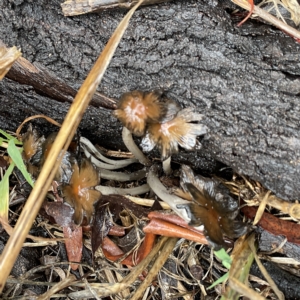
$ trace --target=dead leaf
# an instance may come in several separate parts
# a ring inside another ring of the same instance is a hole
[[[73,230],[69,227],[63,227],[64,238],[65,237],[66,238],[65,243],[68,259],[71,262],[76,262],[80,263],[82,255],[83,242],[82,239],[82,227],[80,226],[81,227],[77,227]],[[71,268],[76,271],[78,267],[78,264],[71,264]]]

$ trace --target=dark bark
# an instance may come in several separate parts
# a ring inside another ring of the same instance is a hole
[[[237,20],[232,20],[226,5],[232,7],[230,1],[203,0],[177,1],[141,8],[134,15],[99,88],[99,92],[116,99],[124,92],[136,89],[150,90],[156,88],[163,88],[169,97],[176,99],[184,106],[194,106],[206,116],[205,122],[210,131],[203,142],[204,146],[199,155],[204,156],[209,155],[233,168],[237,172],[248,175],[262,183],[281,197],[288,199],[300,198],[300,129],[299,115],[300,107],[300,45],[277,29],[250,20],[240,28],[236,27]],[[7,46],[20,46],[24,57],[31,62],[42,64],[75,89],[79,87],[123,15],[126,11],[118,10],[67,18],[62,15],[59,1],[2,0],[0,6],[0,37]],[[37,94],[33,88],[5,79],[0,84],[0,128],[14,130],[25,117],[38,113],[44,113],[60,121],[64,118],[69,104],[63,104]],[[111,118],[108,110],[90,107],[84,117],[81,127],[83,134],[91,136],[104,146],[121,147],[120,131],[121,125]],[[191,153],[189,157],[194,158],[195,153]]]

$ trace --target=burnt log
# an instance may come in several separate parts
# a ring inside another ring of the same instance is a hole
[[[229,0],[180,0],[141,8],[135,13],[98,90],[101,94],[116,99],[123,93],[134,89],[149,90],[160,87],[170,97],[180,102],[182,106],[194,106],[206,117],[204,121],[210,131],[202,142],[203,147],[200,151],[187,154],[190,159],[197,157],[210,157],[231,167],[237,172],[259,181],[283,199],[300,199],[300,163],[300,45],[291,38],[275,28],[257,21],[249,20],[240,28],[235,25],[239,22],[230,15],[234,7]],[[60,1],[1,0],[0,37],[9,48],[14,45],[21,48],[23,55],[29,62],[41,64],[74,89],[78,89],[101,51],[126,11],[122,10],[113,10],[73,17],[64,17],[61,11]],[[29,85],[22,85],[10,79],[4,79],[0,84],[0,128],[7,130],[15,130],[25,117],[42,113],[62,122],[70,103],[61,103]],[[80,127],[84,135],[91,137],[104,147],[122,148],[121,125],[112,118],[109,109],[90,106],[85,115]]]

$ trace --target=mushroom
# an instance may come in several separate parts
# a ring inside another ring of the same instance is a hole
[[[146,129],[149,124],[155,124],[169,120],[177,112],[178,106],[175,102],[169,100],[163,97],[162,91],[158,90],[148,92],[134,91],[123,94],[118,104],[118,108],[114,112],[114,116],[120,120],[124,126],[122,133],[122,137],[125,145],[142,164],[146,166],[151,165],[149,160],[136,145],[133,140],[132,135],[141,136],[145,134]]]
[[[239,237],[248,231],[248,226],[242,222],[234,219],[237,217],[239,211],[238,202],[229,195],[229,190],[220,182],[216,180],[199,176],[201,175],[194,176],[193,172],[189,166],[182,166],[181,173],[181,185],[185,191],[189,192],[192,197],[192,202],[177,205],[177,209],[185,209],[190,219],[189,225],[194,226],[204,225],[204,228],[207,238],[215,249],[219,249],[223,247],[228,247],[232,245],[224,237],[224,235],[232,239]]]
[[[142,139],[141,146],[144,152],[150,152],[156,145],[161,153],[161,158],[163,161],[163,168],[166,174],[171,174],[171,155],[178,152],[178,145],[185,149],[190,150],[194,149],[199,142],[197,142],[196,137],[207,133],[207,128],[205,125],[197,123],[190,123],[193,122],[199,121],[204,117],[200,114],[193,111],[195,109],[191,108],[186,108],[178,112],[174,118],[166,122],[149,124],[147,130],[146,136]]]
[[[80,167],[80,169],[76,160],[72,166],[73,168],[73,172],[69,184],[63,184],[61,188],[65,201],[73,207],[75,211],[73,217],[75,224],[80,225],[82,224],[84,216],[85,216],[87,220],[87,224],[89,224],[94,211],[94,203],[101,197],[101,193],[93,187],[98,186],[100,179],[97,171],[92,164],[89,159],[83,158]]]

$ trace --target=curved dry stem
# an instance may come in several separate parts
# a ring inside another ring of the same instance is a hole
[[[146,184],[139,186],[139,187],[123,189],[124,188],[118,188],[103,186],[99,185],[94,188],[99,191],[104,195],[116,194],[123,195],[136,195],[143,194],[149,192],[150,188],[148,184]]]
[[[116,172],[111,171],[103,169],[102,168],[99,172],[100,178],[101,178],[109,180],[114,180],[122,182],[126,181],[130,181],[139,180],[145,177],[147,173],[145,169],[140,170],[132,173]]]
[[[131,132],[125,127],[123,127],[122,136],[124,143],[130,152],[138,159],[140,163],[146,166],[148,166],[151,164],[149,160],[142,152],[137,146],[133,140]]]
[[[137,162],[139,160],[132,158],[134,159],[115,160],[110,159],[106,157],[100,152],[99,152],[93,144],[87,139],[83,137],[81,137],[80,140],[81,145],[83,149],[88,151],[91,154],[102,161],[115,166],[120,166],[120,168],[125,167],[123,166],[128,166],[129,164]]]

